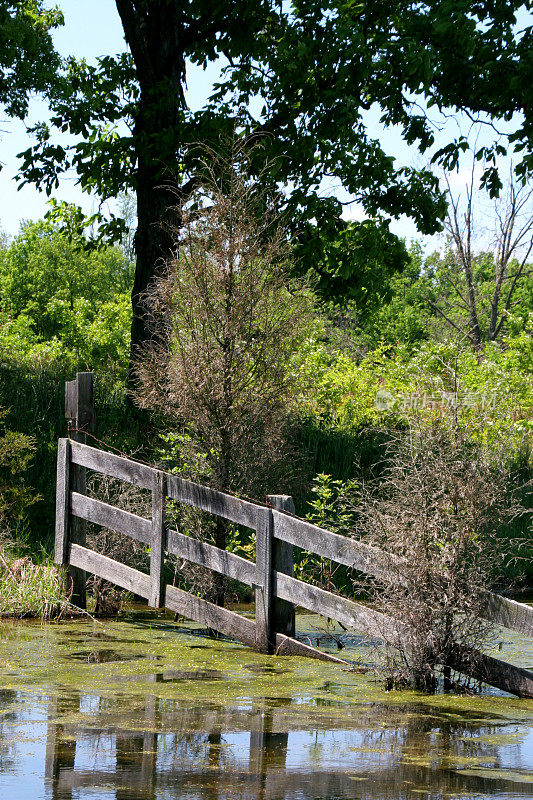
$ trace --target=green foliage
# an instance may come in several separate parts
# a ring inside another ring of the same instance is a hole
[[[301,432],[301,448],[307,452],[315,473],[328,471],[335,479],[319,475],[313,490],[316,496],[311,505],[313,520],[331,529],[335,518],[342,520],[342,512],[337,503],[336,488],[352,478],[377,479],[382,475],[387,451],[410,425],[440,425],[449,432],[459,429],[467,434],[471,445],[480,447],[506,461],[510,478],[509,493],[531,481],[533,417],[533,342],[530,333],[520,329],[515,335],[509,335],[503,345],[494,342],[486,345],[480,357],[467,345],[449,341],[426,340],[413,347],[383,345],[357,359],[342,351],[329,349],[327,343],[317,335],[306,351],[306,367],[313,376],[312,390],[301,399],[306,421]],[[506,552],[506,576],[524,584],[531,581],[531,559],[524,547],[523,540],[531,540],[530,519],[525,515],[501,527],[502,551]],[[324,564],[316,562],[322,580],[326,578]],[[522,505],[531,506],[531,496],[521,498]]]
[[[492,305],[494,301],[498,270],[502,267],[495,262],[495,252],[481,251],[472,256],[471,264],[473,289],[475,293],[476,314],[483,339],[489,341],[494,338],[501,341],[502,337],[510,331],[516,332],[519,327],[523,330],[528,329],[528,314],[533,306],[533,277],[526,263],[525,270],[520,274],[521,266],[516,258],[511,258],[505,271],[502,283],[498,290],[497,303],[498,313],[495,318],[494,325],[503,314],[503,325],[495,337],[490,334]],[[442,311],[442,317],[446,316],[449,332],[455,325],[455,330],[468,331],[471,325],[470,313],[465,300],[468,295],[468,286],[463,265],[454,250],[448,247],[443,254],[435,253],[426,261],[425,272],[428,280],[433,288],[431,299]],[[509,309],[504,310],[504,306],[512,290]],[[503,239],[497,249],[508,246]],[[517,235],[511,230],[508,237]],[[515,278],[519,272],[519,280]]]
[[[0,532],[7,527],[23,526],[28,507],[36,502],[41,498],[25,483],[25,475],[33,459],[36,449],[35,441],[31,436],[8,429],[5,425],[7,413],[5,409],[0,409],[0,527]]]
[[[55,353],[37,351],[21,358],[8,352],[0,352],[0,396],[8,409],[5,426],[30,438],[35,448],[33,460],[18,471],[17,480],[35,488],[35,492],[42,496],[42,500],[30,506],[24,505],[29,524],[20,532],[30,552],[40,557],[42,546],[50,553],[52,547],[55,512],[55,477],[58,439],[66,434],[65,405],[65,381],[73,379],[76,367],[71,360]],[[139,416],[128,402],[124,383],[123,370],[114,370],[113,365],[106,361],[106,369],[99,370],[95,384],[95,435],[100,439],[105,440],[123,452],[135,452],[142,458],[149,441],[146,420]]]
[[[294,490],[298,511],[319,525],[347,533],[351,519],[340,498],[347,486],[356,493],[355,479],[361,482],[381,474],[386,444],[415,418],[466,428],[471,440],[490,449],[504,446],[519,485],[530,472],[533,400],[532,280],[521,282],[503,341],[490,343],[477,355],[463,342],[454,341],[427,301],[440,298],[446,313],[459,313],[451,293],[447,294],[448,254],[424,259],[419,247],[411,246],[408,263],[400,270],[394,259],[380,263],[375,250],[352,255],[359,241],[364,252],[368,241],[355,227],[348,227],[344,242],[334,246],[324,239],[330,274],[344,275],[354,286],[353,303],[345,303],[340,319],[338,307],[331,305],[330,319],[319,316],[298,331],[299,346],[287,367],[299,388],[294,464],[305,466],[305,477]],[[24,225],[15,240],[0,242],[0,398],[5,408],[0,431],[0,504],[21,538],[32,531],[27,543],[35,554],[43,543],[50,547],[54,513],[54,474],[57,437],[64,435],[64,383],[81,367],[96,370],[96,435],[124,451],[142,452],[167,468],[190,472],[209,483],[209,452],[192,447],[190,433],[180,425],[155,442],[144,419],[126,403],[125,379],[129,344],[131,264],[116,248],[87,250],[87,239],[79,237],[74,214],[70,229],[48,220]],[[344,571],[333,572],[320,560],[301,557],[298,569],[333,588],[345,583]],[[246,556],[253,552],[254,542],[240,531],[228,530],[228,546]],[[491,254],[479,254],[474,263],[477,285],[481,288],[491,279]],[[527,537],[527,520],[517,521],[500,532],[503,538]],[[284,491],[290,478],[285,467],[278,486],[267,487],[269,491]],[[523,578],[526,562],[518,562],[514,573]]]
[[[119,1],[117,5],[129,52],[99,58],[94,65],[68,57],[49,96],[52,118],[31,128],[36,141],[22,153],[20,179],[52,194],[67,171],[75,170],[81,190],[108,199],[133,190],[137,193],[136,276],[132,332],[134,346],[151,339],[150,321],[143,313],[141,298],[152,278],[160,276],[173,244],[169,231],[181,223],[175,207],[187,202],[205,177],[205,160],[198,152],[198,141],[219,152],[232,137],[262,142],[253,159],[253,174],[260,177],[270,199],[283,189],[277,208],[284,211],[294,241],[298,241],[304,270],[318,274],[320,292],[336,299],[347,290],[358,302],[359,316],[377,295],[388,295],[377,286],[405,263],[401,245],[388,231],[388,220],[404,214],[412,218],[422,234],[441,230],[447,202],[432,171],[398,163],[373,136],[365,112],[377,108],[382,124],[396,127],[396,134],[425,152],[434,146],[434,128],[425,107],[514,122],[512,132],[476,149],[475,156],[485,164],[482,182],[493,196],[502,187],[495,161],[515,146],[518,176],[525,180],[532,172],[530,25],[518,33],[515,26],[520,0],[498,0],[473,6],[465,2],[440,4],[299,2],[280,4],[269,0],[211,4],[194,0],[180,3]],[[225,67],[204,108],[193,111],[186,103],[186,64],[204,67],[224,61]],[[128,227],[120,216],[97,213],[90,218],[93,241],[124,241]],[[342,219],[343,203],[323,190],[325,181],[333,181],[375,221],[346,226]],[[432,159],[451,171],[470,144],[463,136],[445,143]],[[404,331],[415,341],[422,334],[415,314]],[[87,225],[80,211],[73,218],[83,230]],[[59,220],[64,212],[60,203],[53,212]],[[10,50],[21,47],[11,33]]]
[[[403,271],[392,275],[388,285],[388,291],[382,302],[375,304],[365,318],[357,318],[356,341],[368,349],[375,349],[376,343],[381,343],[394,348],[399,344],[411,350],[421,342],[429,338],[434,325],[434,313],[428,303],[428,298],[433,299],[437,290],[424,262],[421,246],[414,241],[409,250],[409,260]]]
[[[492,120],[523,114],[506,142],[502,137],[477,149],[475,156],[486,164],[482,181],[493,195],[502,185],[494,162],[511,143],[523,155],[516,172],[525,179],[533,166],[531,152],[530,47],[531,25],[518,35],[514,27],[521,2],[416,4],[402,2],[373,4],[318,2],[283,4],[245,0],[215,6],[194,0],[181,4],[130,2],[117,3],[130,53],[100,57],[95,65],[69,58],[63,64],[60,87],[50,97],[52,121],[34,126],[36,143],[23,154],[21,177],[51,193],[66,170],[76,169],[81,188],[107,199],[127,190],[137,188],[142,225],[152,214],[149,188],[158,194],[154,221],[167,220],[175,197],[160,185],[173,180],[179,197],[185,201],[202,176],[203,164],[191,143],[202,141],[219,146],[221,138],[233,132],[262,138],[269,169],[264,173],[264,158],[257,158],[255,168],[271,187],[284,186],[287,217],[296,233],[334,239],[341,228],[342,203],[322,191],[323,180],[333,178],[374,217],[410,215],[422,233],[434,232],[440,227],[447,206],[431,171],[398,164],[370,134],[364,112],[376,106],[385,125],[396,125],[402,139],[426,152],[434,143],[433,127],[423,105],[487,115]],[[186,62],[205,68],[223,56],[227,64],[205,107],[193,112],[185,101]],[[433,159],[451,170],[470,145],[462,136],[443,145]],[[95,216],[102,224],[101,235],[124,236],[124,226],[119,218]],[[353,274],[354,262],[333,268],[326,254],[326,273],[331,271],[334,286],[347,268]],[[57,131],[74,136],[68,146],[54,143]],[[154,264],[145,263],[139,273],[153,274]],[[362,222],[361,234],[371,233]],[[386,236],[383,220],[377,227]],[[316,264],[324,270],[323,257]]]
[[[39,353],[48,357],[67,359],[74,365],[96,368],[102,367],[108,360],[125,368],[129,348],[130,302],[128,294],[132,278],[132,265],[117,247],[87,252],[84,240],[77,239],[49,221],[24,223],[18,236],[7,246],[0,250],[0,349],[22,359]]]
[[[317,293],[326,300],[345,306],[349,300],[354,303],[359,324],[370,313],[381,305],[385,299],[390,299],[391,289],[391,280],[396,273],[401,273],[410,261],[404,243],[390,232],[388,223],[382,220],[366,220],[362,222],[351,222],[340,228],[333,239],[330,231],[322,230],[318,236],[313,225],[308,230],[308,238],[302,236],[295,250],[302,271],[311,266],[310,275]]]
[[[311,489],[312,497],[307,503],[309,510],[306,517],[309,521],[316,525],[343,535],[349,534],[353,528],[354,520],[353,506],[357,499],[359,486],[356,480],[345,481],[333,479],[331,475],[320,472],[313,481]],[[346,569],[314,554],[297,549],[294,568],[296,577],[300,579],[313,582],[325,588],[336,591],[342,586],[346,584]]]
[[[496,343],[487,344],[480,360],[469,347],[452,342],[423,341],[415,351],[399,346],[392,354],[385,344],[355,360],[340,351],[330,353],[324,343],[317,341],[307,360],[307,367],[315,377],[314,391],[301,401],[308,413],[325,418],[332,426],[355,432],[363,426],[395,426],[415,412],[428,417],[458,415],[470,427],[471,435],[484,440],[495,439],[506,440],[510,446],[518,447],[525,436],[532,432],[533,390],[533,348],[530,335],[523,333],[507,338],[504,349]]]
[[[126,403],[124,383],[128,360],[131,311],[129,292],[132,276],[132,265],[117,248],[87,250],[74,225],[65,230],[48,220],[23,224],[18,235],[0,249],[0,397],[8,410],[5,423],[8,429],[18,431],[21,457],[16,465],[17,477],[13,482],[20,497],[17,509],[12,503],[8,514],[11,527],[17,526],[18,541],[25,537],[30,552],[39,554],[41,545],[50,546],[53,528],[55,487],[54,480],[57,439],[65,434],[64,383],[72,378],[78,369],[95,369],[98,375],[96,394],[98,434],[109,435],[114,444],[129,449],[137,448],[142,437]],[[0,467],[6,473],[11,468],[7,462]],[[10,451],[15,459],[14,443],[9,441]],[[29,525],[17,521],[28,516]],[[36,486],[32,494],[25,485]],[[35,504],[37,492],[43,501]],[[30,449],[35,459],[29,460]]]
[[[327,528],[339,533],[346,533],[353,522],[353,513],[346,508],[346,499],[349,494],[354,494],[358,486],[357,481],[343,481],[333,479],[331,475],[319,473],[313,482],[312,490],[313,498],[308,503],[310,510],[307,514],[306,518],[315,525]]]
[[[64,578],[59,568],[50,561],[35,565],[29,558],[17,558],[7,550],[0,549],[0,616],[8,616],[17,618],[36,617],[45,620],[59,615],[66,607],[68,603],[64,595]]]
[[[50,93],[58,85],[57,72],[60,67],[60,59],[54,48],[50,31],[63,24],[63,15],[57,7],[45,8],[42,0],[0,0],[0,102],[9,116],[23,119],[27,113],[30,94],[35,91]]]
[[[85,241],[70,239],[67,233],[48,221],[24,223],[21,230],[8,247],[0,251],[0,296],[3,310],[14,317],[24,313],[33,318],[37,335],[49,338],[58,331],[49,318],[48,304],[54,300],[63,301],[72,306],[77,298],[84,298],[95,312],[100,304],[128,291],[132,280],[132,267],[119,250],[114,247],[90,253],[84,250]]]

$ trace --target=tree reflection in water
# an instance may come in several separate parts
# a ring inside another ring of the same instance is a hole
[[[256,800],[307,800],[341,798],[368,800],[418,800],[422,797],[436,799],[469,795],[531,797],[531,782],[507,779],[504,774],[489,777],[470,773],[466,766],[504,767],[497,741],[490,743],[490,736],[502,732],[497,719],[490,726],[472,714],[472,719],[413,705],[406,719],[405,710],[377,704],[354,707],[353,727],[338,729],[313,729],[312,717],[302,728],[301,719],[291,723],[291,700],[273,702],[268,699],[244,709],[214,705],[188,707],[173,700],[164,700],[151,693],[146,695],[141,717],[135,719],[135,730],[125,723],[127,709],[120,708],[120,701],[91,697],[86,727],[80,720],[89,700],[83,696],[50,700],[45,772],[48,800],[75,800],[82,788],[91,789],[92,799],[151,800],[164,797],[210,800]]]

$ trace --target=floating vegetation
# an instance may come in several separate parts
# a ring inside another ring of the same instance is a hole
[[[29,753],[42,760],[42,776],[48,752],[50,775],[58,775],[57,796],[63,796],[79,779],[97,800],[115,787],[129,800],[128,787],[137,787],[131,798],[167,792],[177,797],[185,796],[185,782],[200,796],[245,800],[260,796],[260,781],[269,780],[274,797],[354,799],[353,791],[369,800],[407,800],[424,795],[432,799],[531,797],[533,702],[496,694],[470,697],[447,694],[429,696],[411,691],[384,692],[377,676],[346,671],[333,664],[296,657],[264,656],[227,639],[214,641],[190,634],[190,623],[173,624],[170,618],[142,611],[96,626],[90,620],[47,624],[4,622],[0,651],[0,786],[5,774],[18,775],[11,795],[25,797],[24,766]],[[319,621],[308,616],[298,621],[300,627]],[[86,658],[90,653],[100,653],[98,662]]]

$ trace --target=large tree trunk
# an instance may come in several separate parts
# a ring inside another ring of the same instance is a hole
[[[145,312],[143,296],[153,279],[162,273],[172,253],[174,236],[172,231],[179,225],[178,198],[179,176],[179,134],[180,110],[184,107],[185,59],[183,44],[183,4],[175,0],[116,0],[126,39],[134,59],[140,90],[135,122],[134,136],[137,163],[136,180],[138,226],[135,238],[136,268],[132,298],[131,357],[135,358],[138,348],[152,338],[155,330]]]
[[[152,280],[163,273],[172,255],[175,239],[171,231],[179,226],[179,213],[176,208],[176,196],[161,187],[161,182],[150,164],[141,164],[137,171],[137,207],[138,225],[135,237],[136,267],[132,296],[131,358],[134,361],[139,347],[151,340],[154,335],[154,329],[150,319],[146,314],[144,296]]]

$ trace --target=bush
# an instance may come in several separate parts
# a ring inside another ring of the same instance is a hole
[[[33,458],[36,448],[34,439],[28,435],[10,430],[5,428],[6,410],[0,408],[0,424],[3,429],[0,434],[0,530],[15,529],[23,530],[28,508],[40,499],[39,495],[26,484],[25,475]]]
[[[371,591],[376,607],[395,620],[392,631],[382,631],[387,643],[388,675],[424,690],[434,690],[437,682],[437,665],[443,665],[447,680],[457,652],[469,652],[472,663],[476,661],[476,653],[490,641],[495,629],[481,617],[486,605],[486,593],[505,565],[507,555],[498,534],[502,525],[524,512],[509,489],[510,477],[504,461],[469,439],[463,429],[448,430],[439,422],[411,427],[408,433],[397,442],[382,480],[376,492],[368,494],[358,508],[360,527],[368,543],[379,547],[390,554],[390,582]]]

